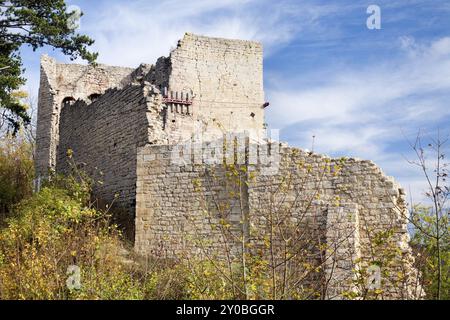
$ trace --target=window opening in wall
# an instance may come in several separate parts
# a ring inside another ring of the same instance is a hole
[[[91,103],[96,101],[101,95],[97,93],[96,93],[89,95],[88,98],[89,99]]]
[[[67,105],[72,105],[76,102],[75,98],[70,96],[71,97],[65,97],[62,102],[62,105],[63,107]]]

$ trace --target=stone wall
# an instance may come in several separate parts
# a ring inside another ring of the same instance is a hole
[[[192,91],[194,95],[193,115],[196,120],[204,125],[203,131],[208,135],[221,134],[222,130],[234,132],[244,130],[255,130],[259,132],[263,129],[264,120],[263,57],[262,45],[256,42],[205,37],[187,33],[179,43],[177,48],[170,53],[170,68],[169,89],[176,91]]]
[[[149,110],[145,94],[146,88],[141,85],[129,85],[123,89],[110,89],[96,101],[89,104],[83,101],[78,101],[72,105],[67,105],[63,107],[61,112],[59,144],[57,150],[57,172],[66,172],[71,168],[67,156],[67,151],[72,149],[73,157],[72,161],[90,176],[95,182],[95,193],[98,198],[108,203],[115,202],[115,208],[120,207],[126,209],[124,213],[131,216],[121,218],[124,224],[132,222],[134,216],[136,173],[136,160],[137,148],[149,142],[149,122],[147,116]]]
[[[133,69],[120,67],[114,67],[102,65],[95,67],[84,65],[58,63],[58,62],[44,54],[41,59],[41,71],[39,95],[38,110],[36,161],[36,169],[37,175],[46,176],[49,169],[55,169],[56,163],[56,148],[58,144],[59,134],[59,117],[62,106],[63,100],[68,98],[72,101],[79,99],[89,101],[89,97],[93,94],[103,94],[108,88],[121,87],[129,81],[129,77]]]
[[[178,259],[193,252],[200,257],[198,239],[208,239],[209,247],[218,252],[222,245],[220,233],[210,227],[224,217],[236,231],[246,234],[254,249],[263,248],[265,239],[269,233],[273,219],[286,223],[284,233],[289,233],[298,244],[305,247],[304,255],[308,256],[307,262],[317,266],[322,265],[320,272],[305,277],[305,284],[320,285],[323,279],[329,279],[330,284],[326,296],[331,299],[339,297],[343,292],[355,290],[356,268],[381,259],[373,249],[373,238],[379,232],[392,231],[392,242],[402,250],[400,265],[411,269],[411,261],[404,207],[404,192],[390,177],[386,177],[373,162],[353,159],[333,159],[320,155],[308,153],[298,149],[281,146],[279,150],[281,155],[280,162],[271,171],[263,170],[267,165],[261,164],[262,151],[268,148],[254,147],[259,149],[258,161],[245,165],[243,191],[227,180],[230,170],[219,164],[208,164],[193,160],[192,155],[184,156],[185,164],[174,164],[172,156],[180,151],[172,146],[152,146],[148,145],[138,150],[137,166],[136,227],[135,249],[141,254],[157,254]],[[412,297],[412,293],[403,287],[394,287],[390,279],[385,279],[384,288],[388,297]],[[229,203],[229,208],[226,212],[217,208]],[[239,244],[235,244],[235,251],[239,251]],[[390,273],[398,267],[391,266]],[[253,147],[247,146],[247,151]]]
[[[256,230],[264,230],[267,226],[265,218],[269,208],[273,207],[273,203],[279,204],[274,212],[279,213],[287,212],[295,221],[302,221],[315,230],[324,230],[325,234],[317,233],[325,239],[329,249],[327,267],[324,272],[332,275],[332,281],[339,286],[328,292],[330,299],[343,291],[352,289],[355,271],[359,260],[367,262],[380,260],[377,252],[373,252],[374,239],[379,232],[393,231],[392,240],[404,252],[400,255],[405,258],[404,263],[410,267],[410,250],[407,244],[408,239],[404,192],[392,177],[387,177],[373,162],[353,159],[332,159],[321,155],[308,153],[299,149],[282,147],[280,151],[282,156],[278,172],[270,175],[260,174],[259,170],[255,171],[254,180],[250,182],[249,191],[250,220],[256,225]],[[397,297],[402,294],[408,294],[388,284],[387,278],[384,289],[396,291],[389,294]]]

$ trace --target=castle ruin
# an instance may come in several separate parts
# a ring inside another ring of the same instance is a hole
[[[401,267],[408,269],[412,279],[415,274],[408,244],[405,192],[392,178],[385,176],[373,162],[354,159],[335,159],[294,148],[268,138],[264,121],[264,109],[269,105],[264,101],[263,80],[263,48],[258,42],[212,38],[187,33],[168,57],[160,57],[154,65],[141,64],[137,69],[101,65],[91,66],[59,63],[47,56],[42,56],[38,116],[36,170],[38,176],[45,177],[50,171],[68,172],[67,151],[71,150],[75,161],[97,181],[102,181],[95,188],[96,197],[121,209],[119,219],[129,230],[136,252],[143,255],[163,255],[167,257],[183,257],[186,253],[199,254],[194,238],[208,239],[208,249],[220,251],[219,229],[211,227],[211,220],[226,220],[231,229],[241,230],[247,242],[259,247],[268,229],[268,212],[275,213],[314,235],[314,242],[307,245],[312,260],[323,259],[324,245],[335,248],[319,273],[331,284],[326,298],[335,298],[345,291],[351,291],[354,285],[356,265],[374,260],[369,232],[392,230],[392,236],[401,253]],[[389,298],[410,298],[417,296],[407,279],[401,293],[386,287]],[[230,180],[228,170],[239,170],[239,184]],[[226,204],[227,209],[221,211],[219,203]],[[310,277],[308,281],[321,281],[316,277]],[[233,250],[239,250],[239,245],[232,244]],[[222,164],[235,165],[232,169]]]

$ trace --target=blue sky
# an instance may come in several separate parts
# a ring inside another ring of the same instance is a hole
[[[404,157],[412,157],[406,139],[414,139],[419,129],[432,136],[440,129],[444,134],[450,131],[450,2],[446,0],[375,0],[367,1],[351,0],[327,1],[287,0],[269,1],[265,0],[245,1],[225,0],[221,1],[201,0],[187,1],[181,0],[159,1],[120,0],[72,1],[67,3],[79,6],[84,12],[79,31],[89,35],[96,40],[93,50],[100,52],[99,63],[137,67],[142,62],[153,63],[158,56],[166,55],[186,31],[205,35],[262,41],[265,49],[264,74],[266,99],[272,103],[267,110],[266,119],[270,126],[281,130],[280,137],[291,145],[310,149],[315,135],[314,151],[335,156],[353,156],[374,161],[389,175],[395,176],[418,200],[423,186],[419,172],[407,163]],[[46,52],[62,61],[68,60],[58,52],[44,49],[34,53],[28,48],[22,48],[26,70],[28,90],[37,92],[39,73],[39,54]],[[381,9],[381,30],[370,30],[366,27],[367,7],[376,3]]]

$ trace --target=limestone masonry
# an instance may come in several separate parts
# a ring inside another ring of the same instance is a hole
[[[221,252],[225,243],[219,229],[214,224],[226,220],[233,232],[241,232],[249,247],[261,249],[269,228],[269,216],[276,215],[298,227],[291,230],[295,236],[301,230],[315,240],[306,245],[308,261],[323,265],[318,275],[305,277],[305,286],[313,286],[327,278],[329,285],[325,298],[339,298],[342,293],[357,289],[356,265],[367,266],[379,258],[371,243],[371,234],[390,230],[396,247],[400,252],[400,262],[389,267],[392,274],[401,269],[407,271],[400,292],[384,278],[384,288],[389,298],[410,298],[419,296],[412,284],[416,275],[408,243],[405,194],[402,188],[371,162],[354,159],[333,159],[294,148],[267,138],[264,120],[264,109],[269,105],[264,101],[263,80],[263,48],[258,42],[212,38],[186,33],[168,57],[160,57],[154,65],[141,64],[137,69],[101,65],[91,66],[59,63],[47,56],[42,56],[38,117],[36,170],[39,177],[46,177],[51,170],[64,173],[71,169],[66,154],[71,149],[75,163],[100,183],[95,186],[96,196],[107,203],[114,202],[119,221],[134,241],[135,250],[142,255],[181,258],[187,255],[200,256],[199,241],[207,241],[205,252]],[[231,252],[237,253],[241,246],[230,239]],[[240,181],[230,180],[230,172],[234,172]]]

